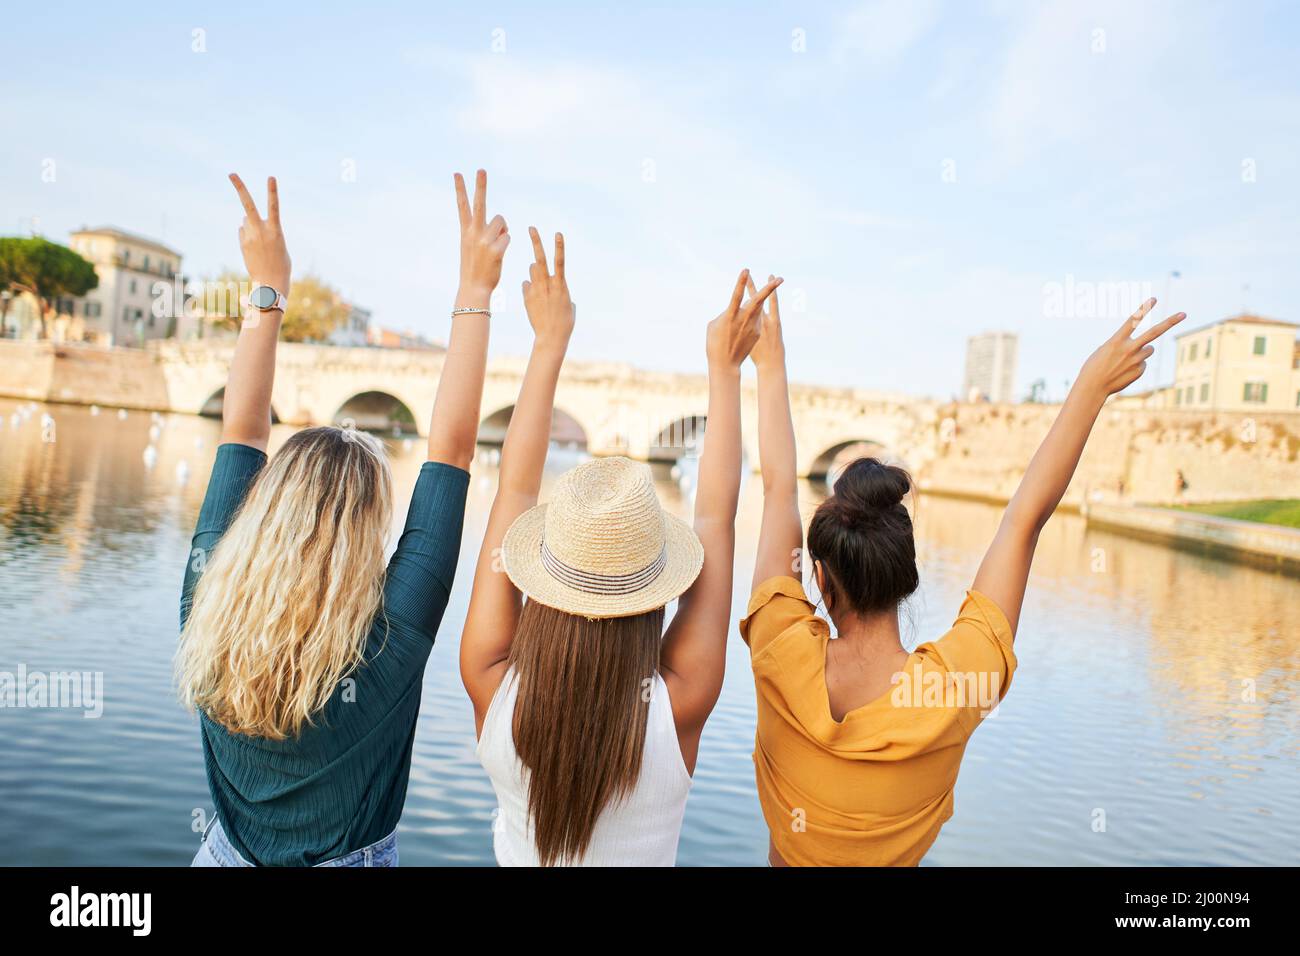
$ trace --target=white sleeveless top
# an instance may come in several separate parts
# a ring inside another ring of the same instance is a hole
[[[568,866],[674,866],[675,859],[691,778],[684,763],[671,708],[668,686],[658,674],[650,703],[640,774],[633,790],[626,797],[609,802],[597,819],[586,853]],[[499,806],[493,823],[495,856],[500,866],[539,866],[528,808],[528,771],[519,760],[514,746],[512,725],[518,686],[513,670],[508,671],[494,696],[484,721],[476,752],[493,785]]]

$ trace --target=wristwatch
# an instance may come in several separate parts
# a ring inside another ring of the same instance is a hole
[[[248,294],[248,303],[250,307],[261,311],[284,310],[287,304],[286,297],[270,286],[260,284],[253,287]]]

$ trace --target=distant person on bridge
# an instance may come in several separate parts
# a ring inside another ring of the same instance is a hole
[[[206,770],[215,809],[194,866],[306,865],[391,866],[397,863],[396,831],[406,795],[424,669],[453,584],[485,372],[490,297],[499,280],[509,233],[502,217],[486,217],[486,175],[479,170],[472,208],[461,176],[454,177],[461,236],[460,282],[447,354],[432,414],[428,448],[396,550],[385,566],[384,553],[393,510],[390,468],[381,442],[352,428],[320,427],[297,431],[267,460],[276,347],[291,277],[275,179],[269,179],[265,220],[238,176],[231,176],[246,215],[238,234],[244,262],[253,284],[225,390],[222,437],[193,539],[182,592],[178,677],[183,700],[198,711]]]
[[[1156,300],[1150,299],[1087,360],[1049,432],[1028,466],[952,626],[944,636],[907,652],[900,637],[899,607],[919,586],[912,521],[903,499],[914,489],[905,470],[870,457],[857,459],[844,470],[810,521],[806,551],[797,495],[796,456],[779,313],[773,295],[752,357],[758,370],[759,446],[765,498],[751,600],[739,630],[750,648],[757,698],[757,729],[754,759],[759,800],[770,833],[769,862],[773,865],[914,865],[922,859],[953,812],[953,792],[965,747],[973,731],[1004,696],[1017,664],[1012,644],[1039,535],[1066,490],[1105,399],[1138,379],[1154,349],[1152,343],[1185,317],[1179,312],[1138,336],[1137,329]],[[804,569],[816,584],[837,637],[803,590]]]

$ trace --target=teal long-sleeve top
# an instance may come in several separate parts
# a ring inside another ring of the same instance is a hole
[[[369,629],[363,663],[339,683],[328,703],[298,737],[279,741],[234,734],[200,712],[200,728],[207,780],[218,817],[233,846],[247,861],[266,866],[310,866],[373,844],[395,830],[405,801],[424,670],[453,582],[458,558],[469,474],[459,468],[429,461],[421,467],[400,540],[387,568],[382,609]],[[183,630],[206,553],[217,545],[267,459],[262,451],[240,444],[220,445],[193,538],[182,589],[180,621]]]

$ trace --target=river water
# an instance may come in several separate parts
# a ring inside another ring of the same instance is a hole
[[[956,812],[924,862],[928,864],[1294,864],[1300,848],[1300,672],[1300,580],[1088,529],[1078,517],[1059,515],[1043,534],[1017,641],[1020,668],[1008,698],[969,745],[956,794]],[[0,864],[185,864],[197,847],[200,822],[210,811],[195,720],[175,702],[171,679],[180,578],[218,437],[218,422],[201,418],[0,401],[0,672],[102,672],[102,715],[86,718],[84,708],[0,708]],[[400,843],[403,864],[490,864],[493,794],[474,756],[473,719],[457,673],[457,646],[474,558],[495,483],[492,452],[483,450],[473,470],[459,579],[428,667]],[[745,647],[737,635],[731,643],[724,691],[705,732],[681,841],[679,864],[762,865],[767,845],[752,778],[753,692]],[[951,622],[1000,514],[985,504],[924,496],[916,507],[923,587],[907,609],[905,628],[912,644],[938,636]],[[761,484],[749,477],[740,498],[735,612],[744,610],[761,505]],[[423,459],[423,443],[390,440],[400,513]],[[690,485],[663,470],[658,485],[666,507],[685,515]],[[550,477],[579,461],[577,452],[555,449]],[[802,498],[811,509],[823,492],[808,484]],[[277,425],[273,445],[293,431]]]

